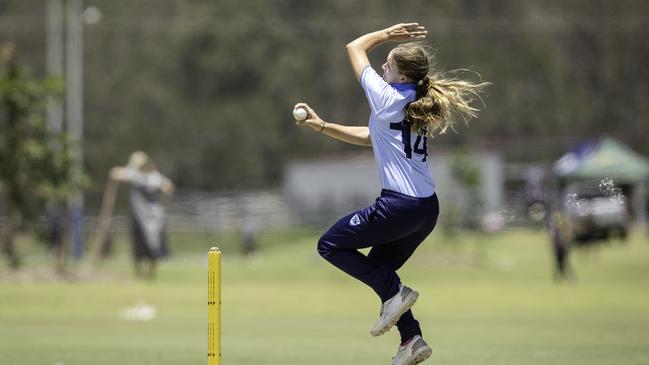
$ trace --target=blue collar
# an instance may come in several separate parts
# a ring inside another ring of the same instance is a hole
[[[417,84],[415,83],[394,83],[389,85],[393,86],[392,87],[399,91],[416,90]]]

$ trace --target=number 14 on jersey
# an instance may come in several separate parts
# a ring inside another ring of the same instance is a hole
[[[401,131],[403,146],[404,144],[404,152],[407,158],[412,159],[413,150],[416,154],[423,155],[422,162],[426,161],[426,158],[428,154],[427,149],[427,137],[418,134],[413,147],[411,145],[411,123],[404,121],[396,123],[390,123],[390,129],[397,130]],[[423,146],[421,145],[423,140]]]

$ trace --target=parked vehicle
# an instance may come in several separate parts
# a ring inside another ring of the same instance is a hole
[[[605,240],[614,237],[619,237],[623,239],[627,238],[630,217],[626,200],[623,196],[613,196],[593,195],[574,193],[566,194],[565,204],[566,212],[571,222],[575,240],[577,242],[587,242],[595,240]]]

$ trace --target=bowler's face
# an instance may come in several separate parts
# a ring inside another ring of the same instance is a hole
[[[383,74],[382,76],[385,81],[390,84],[397,83],[402,83],[405,81],[405,77],[401,74],[399,72],[390,54],[389,54],[386,61],[382,66]]]

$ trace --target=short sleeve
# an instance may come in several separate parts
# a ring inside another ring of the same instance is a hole
[[[361,85],[365,93],[371,109],[373,113],[377,115],[379,114],[393,103],[396,97],[398,99],[398,93],[387,83],[383,79],[369,64],[361,73],[360,80]]]

